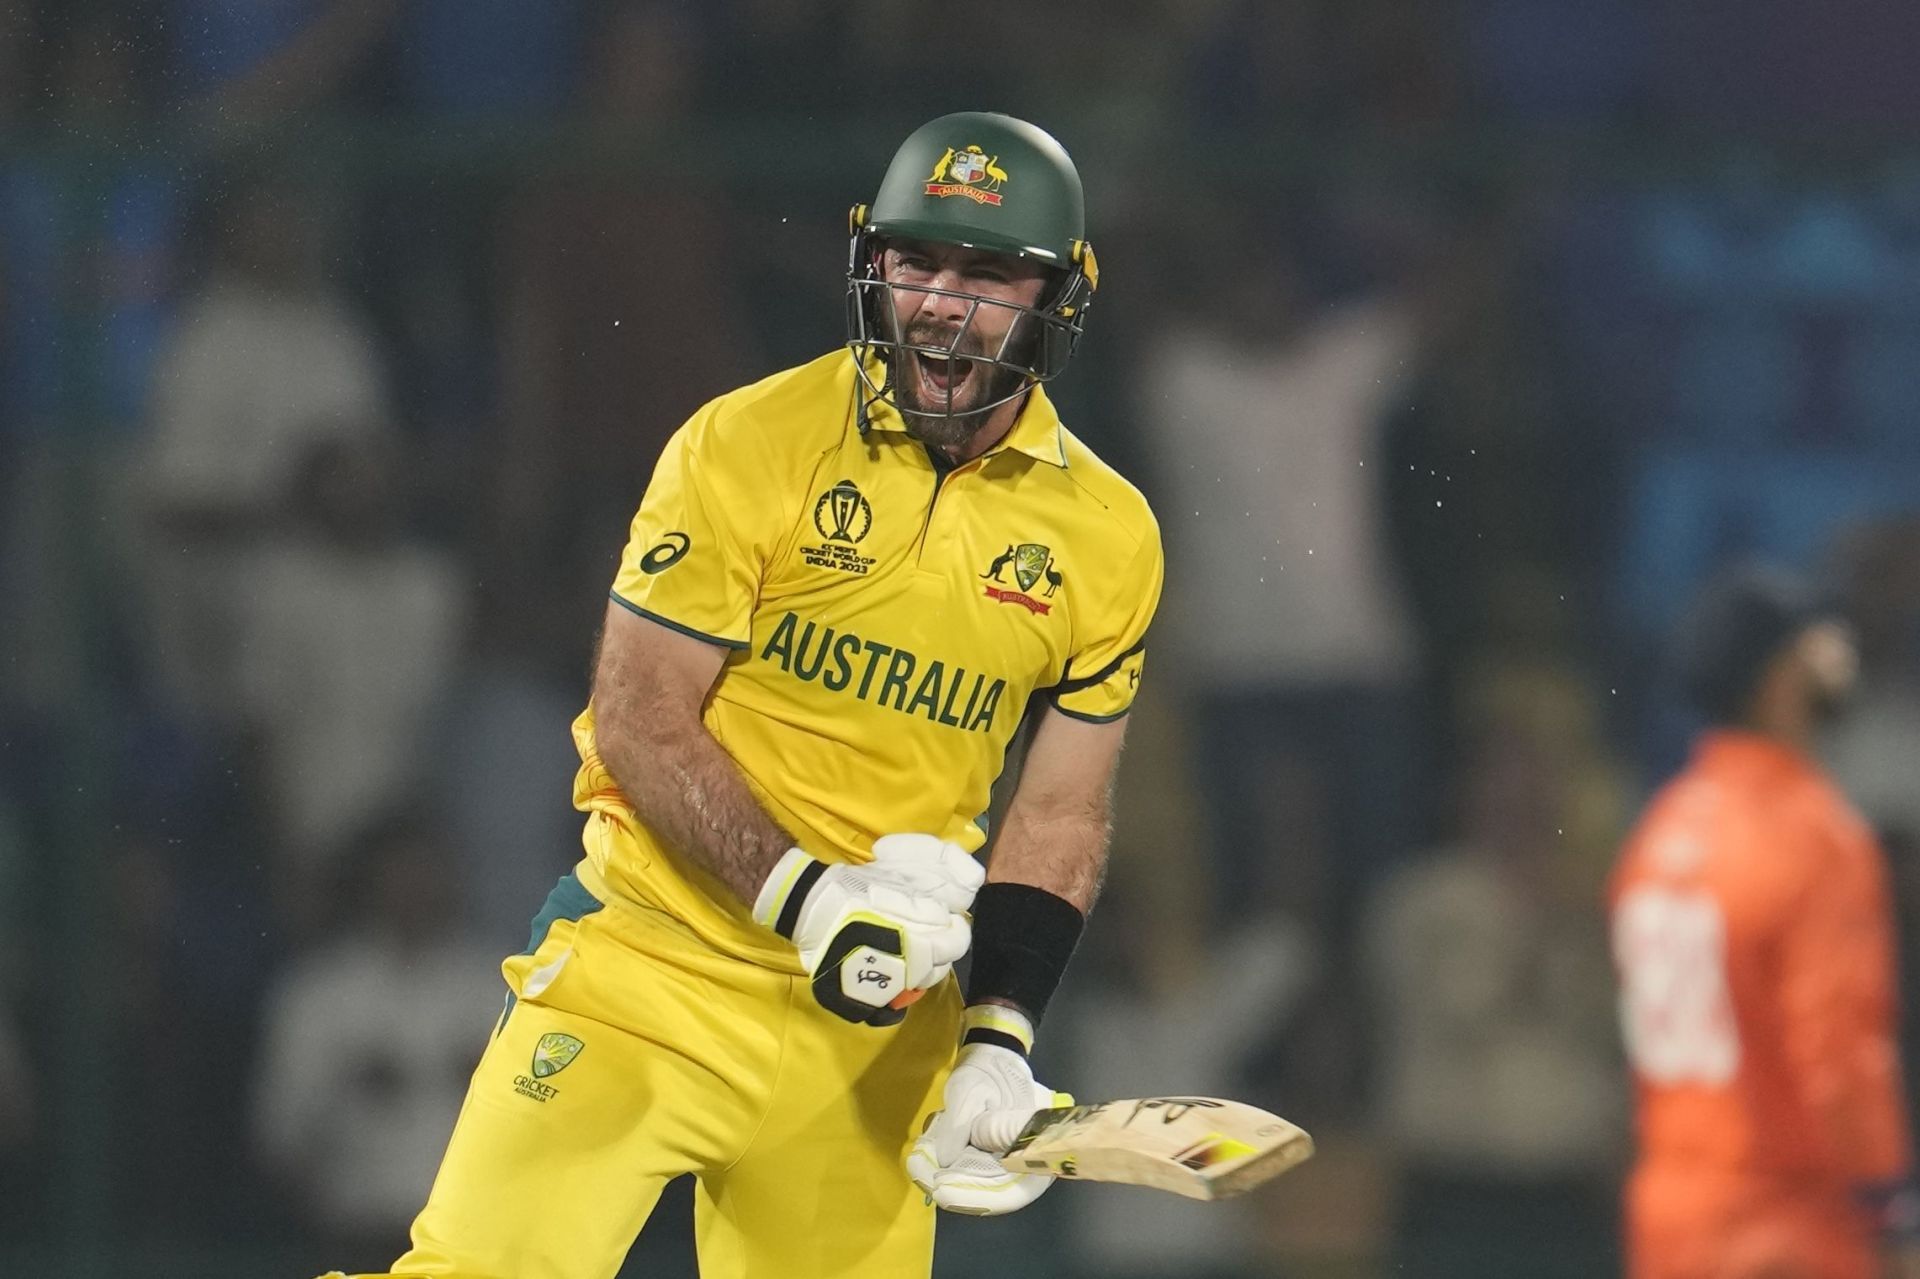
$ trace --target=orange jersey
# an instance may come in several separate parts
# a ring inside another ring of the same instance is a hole
[[[1629,1196],[1630,1250],[1639,1275],[1706,1273],[1690,1267],[1662,1267],[1647,1251],[1691,1240],[1724,1262],[1735,1241],[1777,1236],[1835,1264],[1809,1273],[1859,1274],[1838,1252],[1869,1256],[1869,1219],[1852,1205],[1853,1188],[1905,1176],[1910,1155],[1896,1038],[1895,963],[1887,871],[1873,835],[1832,783],[1806,757],[1758,735],[1722,731],[1704,736],[1689,767],[1656,796],[1624,849],[1609,891],[1614,957],[1621,984],[1621,1021],[1636,1082],[1639,1164]]]

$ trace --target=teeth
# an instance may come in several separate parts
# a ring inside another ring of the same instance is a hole
[[[922,352],[923,358],[935,360],[938,360],[944,363],[951,363],[952,356],[935,354],[927,352]]]

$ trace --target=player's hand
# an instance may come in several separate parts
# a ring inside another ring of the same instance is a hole
[[[882,1026],[897,1024],[918,993],[941,983],[970,946],[971,926],[966,913],[984,879],[984,867],[960,847],[927,834],[893,834],[875,841],[872,861],[862,865],[821,863],[798,849],[788,851],[769,877],[754,904],[754,919],[793,941],[819,1004],[846,1020]]]
[[[933,1115],[907,1158],[908,1174],[935,1205],[944,1210],[977,1216],[1000,1215],[1026,1206],[1039,1197],[1056,1179],[1049,1175],[1010,1172],[1000,1164],[997,1154],[973,1144],[975,1119],[989,1111],[1029,1111],[1072,1102],[1036,1082],[1025,1055],[1011,1049],[987,1044],[968,1044],[961,1049],[944,1089],[942,1110]]]

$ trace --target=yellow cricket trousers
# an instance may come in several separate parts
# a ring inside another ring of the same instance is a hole
[[[433,1190],[391,1275],[472,1279],[605,1279],[614,1275],[669,1178],[696,1174],[696,1237],[703,1279],[887,1279],[930,1274],[935,1214],[904,1172],[904,1155],[937,1099],[960,1032],[961,1001],[952,979],[918,1002],[901,1025],[880,1029],[841,1021],[815,1004],[806,980],[720,955],[669,916],[624,902],[596,901],[575,874],[562,879],[535,924],[533,950],[502,965],[514,998],[476,1070]]]

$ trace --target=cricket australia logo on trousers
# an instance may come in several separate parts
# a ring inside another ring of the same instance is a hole
[[[1050,548],[1043,544],[1025,543],[1007,546],[1004,552],[993,559],[987,571],[979,576],[984,580],[1004,583],[1003,573],[1011,564],[1017,591],[990,586],[985,587],[985,596],[998,602],[1018,605],[1037,615],[1046,615],[1052,606],[1026,593],[1044,578],[1047,584],[1042,596],[1049,599],[1064,584],[1062,575],[1055,569]]]
[[[544,1102],[557,1095],[558,1089],[552,1085],[539,1082],[559,1073],[572,1063],[584,1048],[584,1042],[572,1035],[556,1032],[542,1034],[535,1046],[530,1065],[532,1075],[517,1075],[514,1081],[515,1091],[534,1100]]]

